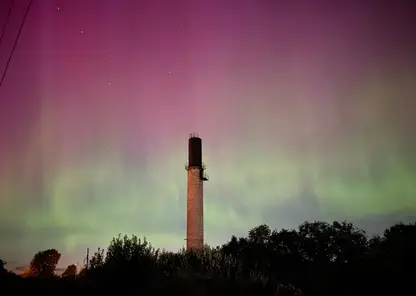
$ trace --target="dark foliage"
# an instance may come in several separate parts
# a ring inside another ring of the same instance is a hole
[[[7,273],[7,269],[6,271],[5,266],[7,263],[7,262],[2,260],[1,258],[0,261],[0,275],[3,275]]]
[[[75,277],[77,273],[77,266],[74,264],[70,265],[69,265],[64,272],[63,271],[62,277],[65,278]]]
[[[207,247],[197,252],[189,252],[183,251],[176,253],[161,251],[152,247],[145,239],[120,235],[112,240],[106,251],[98,249],[89,261],[89,270],[85,269],[76,274],[76,266],[69,266],[60,279],[52,274],[60,257],[59,253],[53,249],[37,253],[32,260],[33,277],[23,278],[3,271],[4,261],[0,262],[1,279],[6,279],[6,288],[11,289],[15,292],[81,292],[104,293],[111,289],[144,295],[154,295],[163,293],[187,295],[268,295],[278,296],[289,295],[346,295],[377,295],[389,291],[398,295],[405,291],[411,290],[415,274],[413,266],[416,262],[416,224],[398,224],[386,229],[382,235],[368,238],[363,230],[358,229],[348,222],[329,222],[304,222],[297,230],[272,230],[268,225],[261,225],[252,229],[246,237],[238,238],[234,236],[224,245],[215,249]]]
[[[47,250],[38,252],[34,256],[30,264],[30,270],[31,274],[30,275],[34,276],[53,277],[57,263],[59,262],[61,255],[57,250],[53,249],[49,249]]]

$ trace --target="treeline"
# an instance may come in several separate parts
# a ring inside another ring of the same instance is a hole
[[[7,290],[18,292],[32,292],[40,290],[47,292],[104,292],[108,290],[149,295],[161,293],[180,293],[184,295],[318,295],[375,295],[388,292],[395,294],[408,293],[414,289],[416,254],[416,224],[397,224],[387,229],[380,235],[369,238],[364,231],[347,222],[335,222],[331,224],[323,222],[305,222],[295,230],[272,230],[268,225],[261,225],[250,230],[247,237],[232,237],[230,241],[220,247],[214,248],[207,247],[197,252],[180,251],[176,253],[164,251],[155,248],[144,239],[120,235],[112,240],[106,251],[98,249],[89,261],[88,268],[77,273],[74,265],[69,266],[61,277],[54,276],[54,271],[60,259],[60,253],[54,249],[38,252],[31,261],[30,270],[25,279],[3,271],[1,277]]]

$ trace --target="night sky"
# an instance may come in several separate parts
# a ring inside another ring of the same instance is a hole
[[[189,133],[198,132],[203,140],[203,155],[210,181],[204,184],[206,242],[211,245],[223,244],[232,234],[241,235],[260,223],[268,223],[274,228],[294,228],[306,220],[350,220],[373,233],[400,220],[408,221],[416,219],[416,29],[413,1],[322,1],[214,0],[208,1],[140,0],[34,0],[0,92],[0,259],[27,264],[37,250],[54,247],[63,253],[62,265],[82,261],[86,248],[107,247],[111,238],[119,233],[145,236],[157,247],[175,250],[184,246],[186,215],[186,178],[187,142]],[[0,74],[4,69],[29,0],[16,0],[0,49]],[[0,5],[0,26],[4,25],[11,0],[1,0]]]

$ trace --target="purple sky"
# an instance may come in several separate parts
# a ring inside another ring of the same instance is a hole
[[[205,186],[205,233],[207,243],[214,245],[225,242],[232,234],[243,235],[255,225],[265,222],[276,228],[295,227],[306,219],[349,219],[374,233],[399,220],[414,219],[416,207],[416,140],[416,76],[414,6],[411,1],[219,1],[35,0],[29,13],[0,93],[0,258],[25,264],[38,249],[55,247],[64,254],[62,264],[81,260],[86,248],[106,247],[111,238],[119,233],[145,235],[155,246],[176,249],[183,247],[185,234],[186,184],[185,162],[188,133],[197,131],[203,139],[203,154],[211,180]],[[28,0],[16,0],[0,48],[0,74],[4,69],[25,12]],[[4,24],[11,1],[0,1],[0,25]]]

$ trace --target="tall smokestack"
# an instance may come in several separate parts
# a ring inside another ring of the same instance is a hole
[[[202,140],[197,134],[191,134],[188,141],[188,164],[186,165],[187,175],[187,226],[186,245],[187,250],[195,250],[202,249],[204,244],[203,206],[203,182],[208,180],[204,172],[205,171],[205,167],[202,161]]]

